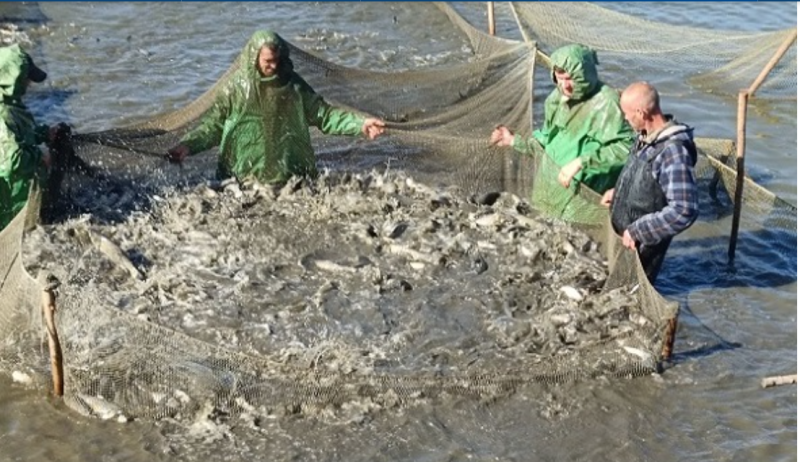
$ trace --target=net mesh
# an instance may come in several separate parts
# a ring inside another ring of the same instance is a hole
[[[654,22],[617,12],[594,4],[573,2],[559,4],[543,2],[513,3],[512,7],[518,17],[521,30],[543,50],[550,51],[570,43],[581,43],[598,51],[604,63],[603,76],[610,85],[622,88],[642,75],[653,76],[653,83],[659,87],[688,83],[701,90],[728,97],[735,97],[740,89],[748,88],[784,42],[796,36],[796,29],[762,32],[749,32],[705,29]],[[795,39],[784,56],[758,91],[758,97],[764,99],[796,99],[797,78],[796,43]],[[625,32],[609,34],[613,30]]]
[[[439,10],[467,35],[476,53],[470,62],[442,69],[382,73],[341,67],[292,46],[295,69],[329,102],[386,119],[389,134],[374,144],[314,136],[316,151],[357,153],[366,169],[387,163],[385,152],[392,152],[392,167],[406,169],[430,183],[455,183],[467,194],[508,191],[527,197],[534,185],[534,175],[556,178],[559,169],[542,152],[527,158],[488,145],[488,133],[495,124],[505,124],[527,137],[533,129],[534,69],[547,61],[537,46],[551,49],[569,42],[583,42],[617,58],[620,68],[668,65],[673,58],[689,59],[694,69],[703,70],[692,81],[742,86],[754,61],[784,39],[786,33],[739,34],[657,25],[589,5],[536,3],[513,6],[532,42],[517,42],[491,37],[473,28],[448,6],[439,4]],[[626,288],[634,293],[640,314],[652,322],[629,342],[645,355],[632,358],[614,338],[569,356],[526,362],[525,358],[475,373],[460,371],[376,371],[367,375],[300,371],[267,355],[248,355],[225,349],[127,314],[108,304],[100,291],[66,291],[58,300],[57,325],[64,349],[65,399],[75,410],[97,414],[97,400],[127,416],[153,418],[187,416],[209,404],[232,413],[254,408],[292,412],[301,406],[340,405],[350,400],[365,399],[384,404],[453,395],[484,397],[505,395],[521,385],[579,380],[603,375],[628,376],[657,372],[667,323],[677,315],[678,305],[665,300],[649,283],[636,256],[624,250],[608,224],[608,215],[593,190],[578,188],[575,208],[584,211],[575,224],[604,248],[610,270],[605,289]],[[141,191],[174,174],[163,168],[163,154],[197,123],[240,64],[235,63],[215,86],[184,108],[125,128],[74,136],[76,152],[118,183],[131,182]],[[27,217],[23,212],[0,236],[0,366],[7,370],[27,369],[46,387],[50,364],[43,343],[39,302],[43,286],[23,268],[21,245]],[[730,212],[736,176],[730,165],[733,145],[730,141],[699,139],[700,158],[696,171],[704,210]],[[749,179],[745,181],[742,229],[775,229],[796,237],[796,209]],[[789,63],[763,87],[779,94],[781,88],[796,88],[795,55],[790,53]],[[199,155],[195,170],[182,172],[183,181],[207,178],[213,169],[215,151]],[[587,21],[612,24],[618,31],[620,22],[632,40],[593,35]],[[36,200],[30,201],[26,214],[35,216]]]

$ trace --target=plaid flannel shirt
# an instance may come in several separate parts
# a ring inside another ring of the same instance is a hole
[[[647,144],[635,154],[644,157],[652,154],[654,149],[662,150],[652,162],[652,172],[666,195],[667,205],[663,210],[641,217],[627,228],[631,236],[638,244],[651,245],[675,236],[693,224],[699,213],[697,188],[693,171],[696,160],[684,144],[660,140],[655,145]],[[687,142],[693,143],[690,132],[682,131],[670,138],[685,138]]]

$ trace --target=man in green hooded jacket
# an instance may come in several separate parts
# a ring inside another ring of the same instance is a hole
[[[50,161],[49,154],[45,154],[39,146],[44,143],[52,143],[60,133],[61,125],[51,127],[37,124],[22,99],[30,82],[41,83],[47,76],[45,72],[36,66],[30,56],[18,45],[0,47],[0,93],[2,100],[0,107],[0,230],[5,228],[24,207],[28,199],[31,183],[44,180]]]
[[[320,96],[294,71],[287,43],[277,34],[269,31],[259,31],[252,36],[240,57],[239,68],[226,86],[218,92],[214,105],[202,119],[199,126],[185,135],[179,145],[169,150],[168,155],[173,162],[181,162],[188,156],[219,146],[218,177],[253,178],[264,183],[280,183],[294,176],[316,176],[317,169],[309,131],[310,126],[318,127],[325,134],[356,136],[362,134],[372,140],[384,132],[384,124],[381,120],[365,117],[330,105]]]
[[[511,146],[523,155],[535,155],[535,149],[541,146],[549,159],[543,159],[535,173],[532,203],[541,213],[577,223],[586,221],[574,200],[578,184],[582,183],[598,193],[602,193],[613,186],[627,159],[634,136],[619,106],[619,96],[617,92],[600,81],[597,74],[597,60],[595,51],[582,45],[573,44],[558,49],[551,55],[552,69],[551,78],[557,86],[545,101],[545,119],[542,127],[527,140],[503,126],[496,127],[491,136],[491,143],[500,146]]]

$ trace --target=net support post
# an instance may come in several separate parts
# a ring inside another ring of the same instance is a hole
[[[737,173],[734,200],[734,206],[730,239],[728,252],[729,264],[734,262],[740,220],[745,173],[746,122],[747,112],[747,107],[749,99],[749,90],[740,90],[738,98],[737,123],[736,156],[736,169]]]
[[[745,173],[746,118],[749,98],[754,96],[766,78],[782,58],[797,38],[797,27],[785,39],[748,89],[740,90],[738,97],[737,120],[737,137],[736,168],[737,172],[731,233],[728,252],[729,264],[734,264],[735,254],[738,237],[738,232],[741,215],[741,210]]]
[[[487,2],[488,31],[489,35],[494,36],[496,35],[496,30],[495,13],[494,2],[491,1]]]
[[[678,313],[676,313],[674,317],[668,320],[664,335],[664,339],[662,344],[661,361],[668,361],[672,355],[678,323]]]
[[[41,306],[43,317],[45,321],[49,348],[53,386],[53,391],[56,396],[63,396],[64,389],[62,351],[55,322],[56,302],[56,296],[53,287],[45,287],[42,294],[42,304]]]
[[[782,43],[754,81],[747,91],[749,96],[753,97],[769,74],[775,67],[782,58],[792,44],[796,41],[797,35],[797,28],[795,28],[786,38]]]

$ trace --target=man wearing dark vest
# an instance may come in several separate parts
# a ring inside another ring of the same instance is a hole
[[[650,282],[654,283],[660,270],[672,238],[692,225],[698,216],[697,189],[693,169],[697,160],[697,152],[693,137],[693,129],[674,120],[671,116],[662,113],[658,93],[654,87],[643,81],[631,85],[621,94],[620,105],[627,121],[639,135],[632,149],[628,160],[613,189],[603,195],[601,203],[610,208],[612,225],[617,233],[622,236],[623,246],[637,250],[641,261]]]

